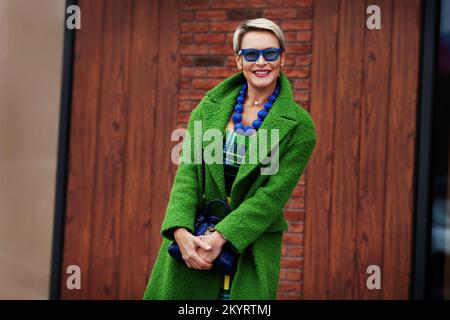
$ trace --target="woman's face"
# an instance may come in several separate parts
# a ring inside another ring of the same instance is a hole
[[[285,56],[284,52],[274,61],[266,61],[261,54],[256,62],[250,62],[246,61],[243,56],[235,55],[237,66],[242,71],[250,86],[261,89],[275,83],[280,73],[281,66],[284,65]],[[269,48],[280,48],[278,40],[272,32],[266,31],[249,31],[243,37],[241,43],[241,49],[257,49],[261,50]]]

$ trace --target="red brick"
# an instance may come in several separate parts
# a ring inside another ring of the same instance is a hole
[[[264,17],[268,19],[284,19],[295,18],[297,15],[297,10],[293,8],[289,8],[284,9],[265,9],[264,12]]]
[[[189,101],[179,101],[178,104],[178,111],[181,112],[187,112],[192,111],[193,107],[193,104]]]
[[[206,69],[202,68],[186,67],[181,67],[180,72],[180,76],[183,77],[188,77],[192,78],[197,77],[204,77],[208,74],[207,73]]]
[[[226,36],[225,43],[228,43],[232,45],[233,43],[233,39],[234,33],[230,32],[225,34],[227,35]]]
[[[305,208],[304,203],[304,198],[302,197],[292,197],[289,202],[290,204],[290,209],[303,209]],[[295,100],[295,97],[294,98]]]
[[[287,256],[292,257],[303,257],[304,255],[304,248],[296,245],[292,245],[287,248]]]
[[[288,43],[286,46],[286,52],[289,54],[294,54],[292,53],[299,54],[304,54],[311,53],[312,49],[311,43],[307,42],[300,43],[296,42],[298,43]]]
[[[226,16],[226,12],[223,10],[200,10],[196,12],[196,20],[225,20]]]
[[[182,22],[181,25],[181,32],[208,32],[210,28],[210,23],[208,22],[199,22],[193,21],[195,22]]]
[[[227,10],[227,20],[231,21],[235,21],[238,22],[246,20],[259,18],[263,16],[263,9],[259,8],[236,8],[238,9],[233,9]]]
[[[287,254],[287,248],[288,250],[287,246],[283,245],[282,244],[281,254],[282,256],[286,256]]]
[[[211,89],[221,82],[221,79],[194,79],[193,82],[193,88],[196,89]]]
[[[295,62],[296,60],[295,56],[290,55],[286,55],[285,57],[285,61],[284,66],[287,67],[291,66],[295,66]]]
[[[311,65],[311,56],[307,55],[303,55],[301,56],[297,56],[296,59],[296,65],[302,66],[307,65]]]
[[[287,232],[298,233],[300,233],[304,231],[304,223],[302,222],[290,222],[289,224],[289,228]]]
[[[281,280],[285,279],[286,275],[286,271],[284,270],[280,270],[279,279]]]
[[[210,7],[213,8],[246,8],[250,7],[255,8],[266,7],[270,8],[274,7],[278,7],[280,3],[280,0],[253,0],[249,1],[235,0],[211,0]]]
[[[207,9],[209,6],[209,0],[183,0],[182,2],[183,8],[188,9]]]
[[[187,123],[178,123],[178,121],[175,127],[175,129],[187,129]]]
[[[287,295],[280,290],[278,290],[277,293],[277,300],[285,300]]]
[[[280,280],[278,289],[284,292],[291,292],[300,293],[302,289],[301,283],[288,281],[284,280]]]
[[[302,19],[297,19],[295,20],[286,20],[282,22],[280,27],[281,27],[283,31],[294,30],[311,30],[312,26],[312,23],[310,19],[300,20]]]
[[[299,196],[303,197],[305,194],[305,186],[297,185],[294,189],[291,195],[293,197]]]
[[[226,32],[234,32],[240,23],[233,21],[225,21],[223,22],[210,22],[210,26],[209,30],[213,32],[225,31]]]
[[[300,41],[306,42],[307,41],[311,41],[312,39],[312,32],[310,31],[299,31],[297,35],[297,40]]]
[[[209,46],[209,53],[212,54],[233,55],[233,48],[231,44],[224,45],[222,44],[213,44]]]
[[[193,58],[194,57],[190,56],[181,55],[180,58],[180,62],[181,66],[192,66],[193,62]]]
[[[184,78],[183,77],[180,81],[180,88],[183,89],[188,89],[192,88],[192,79]]]
[[[177,122],[180,123],[188,123],[190,116],[190,114],[188,113],[178,113],[177,118]]]
[[[309,110],[310,106],[310,102],[308,101],[300,101],[299,103],[303,108],[309,112],[310,108]],[[307,170],[306,168],[305,171],[305,175],[307,171]]]
[[[300,89],[310,89],[310,79],[299,79],[295,80],[295,90]]]
[[[305,185],[306,183],[306,178],[305,174],[302,174],[300,180],[300,185]]]
[[[198,43],[223,43],[225,40],[225,33],[198,33],[196,34],[195,35],[195,41]]]
[[[239,0],[211,0],[211,5],[210,3],[211,8],[237,8],[242,7],[240,8],[246,7],[248,6],[248,2]]]
[[[237,68],[208,68],[207,73],[207,77],[210,78],[222,78],[222,79],[230,76],[238,72]]]
[[[183,54],[207,54],[208,52],[208,45],[204,44],[184,44],[180,45],[180,53]]]
[[[184,44],[187,43],[193,43],[194,41],[194,34],[190,33],[182,33],[180,36],[180,42]]]
[[[298,281],[302,279],[302,272],[299,270],[288,270],[285,275],[285,279],[291,281]]]
[[[312,5],[312,0],[284,0],[283,2],[283,6],[286,7],[311,7]]]
[[[298,8],[296,17],[299,19],[303,19],[312,18],[313,16],[313,12],[312,8]]]
[[[303,244],[304,239],[303,234],[285,233],[284,232],[283,239],[283,243],[286,244],[299,244],[297,245]]]
[[[309,91],[294,91],[293,96],[294,96],[294,100],[297,101],[304,102],[309,101],[310,97],[310,95]]]
[[[305,66],[300,66],[292,68],[291,67],[284,69],[285,74],[290,78],[305,78],[310,76],[310,68]]]
[[[178,99],[181,100],[199,100],[203,98],[205,93],[205,91],[203,90],[199,90],[193,91],[187,90],[181,89],[183,90],[179,90],[178,95]]]
[[[300,292],[301,293],[295,292],[291,292],[283,296],[285,297],[284,300],[302,300],[302,293]]]
[[[234,55],[233,56],[229,56],[226,58],[226,62],[225,65],[228,67],[236,67],[236,61]]]
[[[285,40],[285,42],[288,42],[293,41],[291,42],[297,41],[297,32],[295,31],[286,31],[288,32],[283,32]]]
[[[183,10],[181,14],[181,20],[184,21],[192,21],[194,18],[194,11],[190,10]]]
[[[298,268],[302,268],[303,266],[303,258],[299,258],[283,257],[281,260],[281,268],[294,268],[292,269]]]
[[[285,210],[284,212],[284,216],[286,220],[291,221],[297,221],[304,220],[304,212],[300,211]]]

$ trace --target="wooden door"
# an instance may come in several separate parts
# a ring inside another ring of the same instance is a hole
[[[159,232],[174,173],[170,157],[170,135],[176,124],[176,106],[178,58],[178,2],[174,0],[165,1],[132,0],[79,0],[82,15],[81,30],[76,31],[72,106],[71,117],[68,186],[66,205],[64,248],[61,283],[61,299],[141,299],[161,241]],[[81,290],[67,290],[65,269],[70,265],[78,265],[81,270]]]
[[[408,299],[411,276],[414,183],[414,167],[416,132],[419,66],[421,1],[417,0],[315,0],[314,9],[311,115],[315,119],[318,131],[317,149],[308,166],[307,214],[305,233],[304,299]],[[370,5],[378,5],[381,10],[382,30],[370,30],[366,28],[366,8]],[[366,285],[367,269],[371,265],[378,265],[381,271],[381,289],[369,290]]]

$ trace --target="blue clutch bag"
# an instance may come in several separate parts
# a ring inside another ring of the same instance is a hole
[[[214,204],[219,203],[224,206],[226,214],[230,214],[231,210],[227,202],[221,199],[215,199],[208,203],[203,211],[197,214],[194,229],[194,235],[197,236],[206,234],[215,230],[216,224],[221,220],[219,217],[207,214]],[[222,249],[220,254],[213,262],[213,270],[223,274],[234,274],[236,271],[237,261],[239,255],[231,249],[229,244],[227,242]],[[178,245],[174,240],[168,248],[168,254],[176,260],[186,265]]]

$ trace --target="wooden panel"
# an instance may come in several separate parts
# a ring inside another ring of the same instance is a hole
[[[370,5],[378,5],[382,10],[382,30],[366,30],[364,46],[364,69],[362,98],[360,142],[358,198],[358,212],[356,224],[356,280],[354,297],[360,299],[381,299],[381,290],[368,290],[367,285],[367,267],[371,265],[377,265],[381,267],[383,262],[383,231],[384,212],[383,208],[385,199],[384,187],[389,181],[386,176],[386,143],[388,126],[387,121],[389,113],[389,98],[390,62],[392,23],[392,2],[388,0],[382,0],[376,1],[366,0],[366,7]]]
[[[91,242],[92,210],[95,201],[94,194],[95,151],[97,144],[97,124],[98,118],[97,114],[100,98],[98,94],[100,85],[101,62],[102,58],[99,46],[102,41],[103,12],[104,0],[97,1],[81,0],[78,4],[83,7],[83,28],[76,33],[76,38],[74,58],[74,78],[72,90],[72,95],[70,137],[68,180],[68,184],[66,200],[65,225],[65,235],[60,290],[62,299],[87,299],[89,296],[87,288],[87,282],[82,282],[82,290],[67,290],[66,283],[66,275],[65,271],[69,265],[78,265],[81,270],[82,280],[88,273],[90,262],[90,246]]]
[[[315,0],[314,7],[313,51],[311,113],[318,129],[318,145],[308,166],[306,199],[308,211],[306,215],[305,238],[304,299],[405,299],[409,297],[413,203],[413,178],[418,69],[420,44],[420,1],[358,0],[339,0],[335,1]],[[382,30],[367,30],[366,25],[366,7],[375,3],[381,8]],[[369,265],[381,266],[382,290],[369,290],[366,285],[368,275],[366,271]]]
[[[81,0],[79,4],[83,13],[82,29],[76,33],[76,53],[71,122],[69,173],[69,190],[67,204],[63,269],[61,284],[61,299],[142,299],[146,284],[161,241],[159,230],[165,210],[172,181],[170,133],[176,126],[176,107],[178,64],[178,2],[141,0],[127,1],[116,0],[100,1]],[[80,265],[82,274],[82,290],[67,290],[65,269],[72,264]]]
[[[132,7],[132,1],[106,1],[103,12],[104,18],[104,30],[102,40],[102,66],[99,113],[97,126],[98,130],[96,155],[96,169],[94,173],[94,193],[92,228],[91,254],[88,284],[89,296],[101,299],[115,298],[118,293],[117,280],[119,276],[118,266],[120,259],[120,233],[121,213],[123,209],[123,185],[125,170],[125,145],[127,130],[127,94],[129,87],[129,67],[131,35]]]
[[[177,109],[177,95],[179,71],[179,52],[178,41],[179,25],[178,4],[177,0],[165,0],[160,2],[159,19],[160,17],[159,30],[159,39],[158,84],[157,99],[158,108],[156,109],[155,120],[158,125],[158,130],[155,131],[154,137],[155,145],[152,156],[153,165],[152,178],[153,200],[151,205],[152,219],[150,234],[150,242],[152,245],[150,249],[150,265],[148,271],[149,276],[157,255],[162,239],[160,235],[160,230],[168,202],[173,180],[175,175],[176,167],[172,162],[171,157],[171,150],[175,143],[170,143],[171,134],[176,125]]]
[[[361,83],[363,67],[363,46],[364,40],[365,10],[364,1],[341,0],[339,13],[340,17],[339,22],[338,63],[336,90],[336,111],[334,131],[334,151],[332,185],[331,215],[330,250],[328,280],[329,299],[351,299],[354,283],[353,279],[355,272],[355,226],[357,211],[358,169],[360,122],[360,115],[362,102],[361,97]]]
[[[305,299],[326,299],[328,295],[328,276],[329,238],[330,231],[332,172],[334,145],[333,140],[333,132],[336,109],[335,99],[336,95],[337,69],[338,63],[337,59],[338,53],[337,46],[338,42],[338,20],[339,0],[315,0],[314,5],[314,32],[311,86],[312,95],[310,112],[317,128],[317,145],[308,165],[306,176],[307,184],[307,204],[308,212],[305,223],[305,239],[304,288],[303,295]]]
[[[413,188],[416,130],[417,91],[419,71],[418,66],[419,58],[421,14],[419,0],[395,0],[393,4],[393,32],[391,61],[392,61],[390,89],[390,97],[388,127],[387,166],[386,174],[389,178],[386,188],[385,221],[384,225],[383,280],[384,289],[382,290],[384,299],[404,299],[409,297],[411,260],[413,203]]]
[[[152,214],[151,205],[154,198],[154,187],[151,183],[158,179],[153,174],[153,168],[158,165],[153,157],[154,151],[158,149],[155,128],[156,96],[158,81],[156,72],[158,55],[158,46],[156,42],[159,32],[159,6],[158,1],[139,0],[134,2],[133,13],[133,24],[131,44],[130,71],[130,81],[128,93],[127,120],[127,136],[125,152],[125,159],[126,169],[124,178],[123,197],[124,197],[120,227],[120,251],[119,270],[117,299],[141,299],[145,288],[151,256],[151,248],[155,246],[157,242],[150,239]]]

